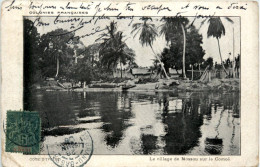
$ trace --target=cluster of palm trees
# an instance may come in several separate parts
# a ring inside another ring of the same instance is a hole
[[[149,46],[151,49],[156,59],[159,63],[163,72],[167,79],[169,78],[160,57],[153,49],[153,44],[156,39],[159,35],[163,35],[166,41],[172,45],[174,45],[174,39],[177,33],[182,33],[183,39],[182,65],[183,76],[184,80],[186,78],[185,67],[185,60],[186,38],[186,33],[189,28],[193,25],[197,18],[195,18],[190,25],[188,18],[179,16],[173,17],[163,17],[160,21],[163,23],[159,26],[155,26],[151,17],[144,17],[140,18],[141,22],[135,23],[132,26],[132,33],[134,39],[139,34],[139,40],[142,46]],[[127,46],[125,37],[122,31],[117,31],[117,23],[113,20],[107,28],[106,26],[107,32],[102,33],[96,41],[101,41],[99,52],[101,64],[109,68],[116,69],[119,63],[121,70],[121,78],[122,76],[122,65],[126,65],[128,61],[133,63],[135,55],[134,51]],[[222,58],[219,40],[221,36],[225,35],[225,28],[220,17],[209,17],[202,20],[200,27],[206,22],[208,22],[208,27],[207,36],[216,38],[218,42],[219,54],[221,61],[222,62]],[[223,17],[227,20],[232,23],[234,22],[228,17]],[[227,73],[223,64],[221,65],[226,73]]]
[[[136,32],[135,33],[134,38],[140,31],[140,35],[139,39],[142,45],[150,46],[151,49],[154,54],[154,55],[159,62],[167,79],[169,78],[164,67],[163,66],[161,60],[156,53],[155,53],[153,48],[152,45],[158,35],[157,30],[155,24],[151,23],[147,23],[148,21],[153,19],[149,17],[142,17],[143,23],[137,23],[133,24],[133,28],[132,33]]]
[[[179,16],[175,16],[177,17],[164,17],[160,20],[164,22],[163,23],[160,27],[159,25],[160,31],[160,35],[164,35],[167,42],[171,42],[174,37],[176,32],[182,31],[183,37],[183,59],[182,57],[183,78],[186,78],[185,69],[185,59],[186,37],[186,32],[193,24],[196,19],[195,17],[193,21],[190,25],[188,25],[189,21],[187,18]],[[169,78],[160,59],[160,57],[155,53],[153,48],[152,45],[158,35],[157,29],[155,25],[155,24],[152,23],[152,18],[150,17],[142,17],[143,23],[137,23],[133,24],[133,28],[132,33],[135,32],[134,38],[138,33],[140,34],[139,39],[142,45],[150,46],[154,54],[154,55],[160,63],[161,67],[162,68],[167,79]],[[219,41],[222,35],[225,35],[225,28],[220,17],[208,17],[201,22],[201,26],[200,27],[207,21],[209,25],[208,27],[207,36],[211,38],[211,36],[216,38],[218,42],[219,53],[221,61],[222,63],[222,59]],[[230,18],[226,17],[224,17],[229,22],[233,23],[233,22]],[[225,72],[227,73],[223,64],[223,62],[222,66]],[[147,22],[150,21],[150,23]]]
[[[112,21],[109,26],[106,27],[107,31],[107,32],[102,33],[98,39],[95,41],[97,41],[101,40],[102,42],[100,45],[99,54],[101,62],[102,65],[108,67],[106,68],[111,68],[114,70],[116,70],[118,64],[120,64],[121,74],[121,79],[122,77],[122,65],[126,65],[129,62],[133,62],[135,57],[135,54],[133,50],[128,47],[126,43],[125,44],[126,39],[124,39],[123,32],[119,31],[117,31],[117,23],[113,21]]]
[[[70,66],[71,55],[75,55],[77,60],[77,55],[73,52],[76,47],[75,43],[68,45],[67,44],[72,35],[67,30],[59,29],[49,32],[40,36],[36,27],[33,26],[33,22],[27,19],[25,19],[24,29],[29,31],[24,31],[26,40],[25,51],[25,58],[30,70],[29,71],[31,78],[39,78],[37,71],[43,76],[52,76],[59,77],[57,76],[67,75],[70,71],[68,67]],[[183,77],[186,78],[185,69],[186,40],[186,33],[188,38],[188,33],[195,21],[200,20],[195,17],[191,24],[189,23],[189,19],[185,17],[176,16],[174,17],[164,17],[159,20],[162,24],[158,26],[155,24],[152,17],[144,17],[140,18],[140,21],[133,24],[131,33],[133,34],[133,38],[139,37],[139,40],[142,46],[146,46],[150,47],[156,59],[159,63],[161,67],[160,69],[164,72],[166,78],[169,78],[162,62],[160,54],[155,53],[153,46],[154,43],[159,36],[163,36],[167,42],[174,46],[175,42],[175,38],[178,32],[178,35],[182,34],[183,38],[182,57],[182,61]],[[98,66],[100,64],[114,70],[119,64],[121,69],[121,77],[122,75],[122,66],[128,64],[134,64],[135,56],[134,50],[128,47],[126,43],[127,39],[122,31],[118,31],[116,22],[112,21],[106,28],[107,31],[101,34],[97,41],[101,41],[101,44],[97,48],[99,55]],[[216,38],[222,67],[226,73],[222,58],[220,44],[220,38],[225,35],[226,31],[223,22],[224,19],[231,23],[234,21],[227,17],[217,17],[215,16],[206,18],[201,21],[200,27],[207,23],[208,23],[207,37],[211,37]],[[93,57],[91,67],[93,70]],[[91,55],[90,53],[86,52],[85,55]],[[87,67],[80,71],[86,71]],[[65,35],[56,35],[54,34],[67,34]],[[82,67],[86,64],[82,63]]]

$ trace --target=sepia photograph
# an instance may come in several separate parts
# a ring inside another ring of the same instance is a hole
[[[164,17],[152,16],[87,16],[23,16],[23,107],[25,111],[38,111],[41,122],[40,154],[46,155],[51,153],[55,154],[56,143],[74,143],[83,137],[93,140],[92,155],[192,155],[196,156],[209,155],[218,155],[222,156],[241,155],[241,93],[240,89],[241,69],[241,21],[239,16],[210,16],[206,17],[194,16],[185,17],[181,16]],[[64,154],[80,154],[76,147],[74,151]]]

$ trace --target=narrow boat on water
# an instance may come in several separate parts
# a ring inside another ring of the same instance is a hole
[[[135,84],[130,82],[120,83],[113,83],[103,82],[105,83],[98,82],[92,83],[87,86],[88,87],[83,88],[78,85],[70,86],[71,87],[63,85],[65,84],[59,83],[58,81],[54,83],[56,84],[55,85],[46,87],[45,91],[74,91],[78,92],[85,91],[92,91],[96,92],[109,91],[126,91],[131,88],[136,87],[136,85]]]
[[[119,85],[114,83],[98,83],[94,84],[91,84],[87,87],[92,88],[114,88],[119,87]]]
[[[123,91],[126,91],[131,88],[136,87],[136,85],[123,85],[122,88]]]

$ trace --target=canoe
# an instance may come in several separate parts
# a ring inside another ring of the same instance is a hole
[[[92,88],[115,88],[119,86],[117,84],[107,83],[98,83],[96,84],[91,84],[87,87]]]
[[[131,88],[136,87],[136,85],[123,85],[122,88],[122,90],[127,90]]]

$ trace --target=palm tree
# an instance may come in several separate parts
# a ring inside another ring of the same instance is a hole
[[[166,41],[169,42],[173,43],[172,41],[174,38],[176,32],[177,34],[180,30],[181,29],[183,36],[183,61],[182,59],[183,67],[183,78],[186,78],[185,65],[185,56],[186,42],[186,38],[185,25],[188,24],[189,20],[186,18],[178,16],[174,17],[165,17],[162,19],[164,22],[162,26],[161,27],[160,35],[164,34]]]
[[[45,76],[52,76],[54,72],[54,67],[51,65],[53,60],[54,61],[55,61],[56,66],[55,73],[55,77],[58,77],[59,73],[66,71],[65,69],[70,62],[73,51],[72,47],[70,45],[77,44],[77,40],[69,45],[68,43],[69,40],[74,33],[68,33],[68,31],[63,29],[56,29],[41,36],[41,42],[39,46],[40,50],[41,51],[43,55],[42,60],[43,58],[42,64],[43,72]]]
[[[56,56],[57,65],[56,69],[56,73],[55,78],[58,77],[59,71],[59,59],[61,51],[62,50],[58,50],[58,54]]]
[[[220,57],[221,61],[221,64],[226,74],[228,75],[228,74],[224,66],[222,58],[221,51],[220,47],[219,40],[223,34],[224,36],[225,34],[225,28],[220,17],[212,17],[205,19],[201,22],[201,26],[206,22],[204,21],[208,21],[209,25],[207,33],[208,38],[212,36],[212,37],[217,39],[219,52]],[[228,22],[233,23],[233,22],[230,18],[226,17],[224,17]]]
[[[59,58],[60,60],[59,56],[60,58],[60,54],[62,51],[60,49],[56,50],[58,49],[54,49],[53,53],[57,51],[58,52],[55,56],[56,60],[56,71],[55,78],[58,77],[59,71]],[[53,49],[53,44],[51,41],[49,44],[49,48],[52,49]]]
[[[137,23],[133,24],[132,28],[133,28],[132,32],[130,33],[134,33],[135,31],[134,37],[134,39],[139,32],[140,32],[139,41],[141,42],[142,46],[147,45],[145,46],[150,46],[151,49],[155,56],[158,60],[159,61],[167,79],[169,79],[169,78],[162,63],[160,59],[156,54],[153,49],[152,45],[154,41],[158,35],[157,30],[155,26],[155,24],[149,23],[146,22],[150,19],[151,20],[153,19],[149,18],[144,18],[143,16],[143,23]]]
[[[121,79],[122,77],[122,65],[124,65],[129,61],[133,61],[135,56],[133,50],[129,48],[128,47],[123,39],[123,34],[121,31],[117,31],[117,27],[116,22],[114,22],[114,21],[110,23],[110,26],[107,26],[107,29],[108,33],[104,33],[100,35],[102,36],[96,40],[103,40],[103,41],[100,45],[100,51],[99,51],[101,59],[101,63],[107,67],[110,68],[116,69],[117,65],[120,64],[121,74]]]

